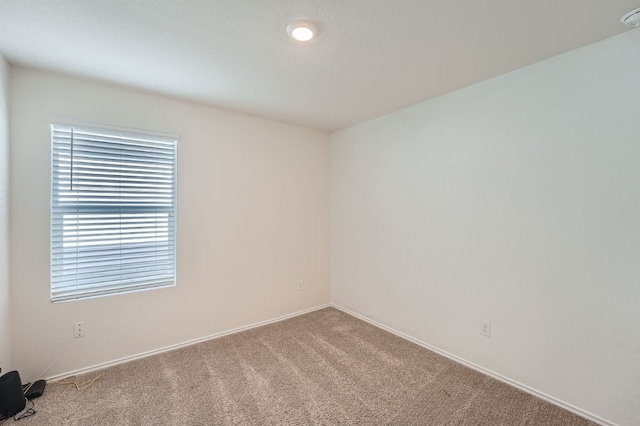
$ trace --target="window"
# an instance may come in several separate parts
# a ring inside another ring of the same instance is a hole
[[[177,138],[125,131],[53,124],[51,128],[52,150],[51,245],[51,300],[55,302],[160,287],[175,285],[176,162]]]

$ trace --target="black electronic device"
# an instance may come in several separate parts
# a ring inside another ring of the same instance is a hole
[[[17,371],[11,371],[0,377],[0,416],[8,418],[17,414],[25,408],[26,402],[23,392],[21,380]]]
[[[23,385],[24,391],[24,396],[29,400],[31,400],[41,396],[43,394],[46,384],[46,380],[36,380],[33,384]]]

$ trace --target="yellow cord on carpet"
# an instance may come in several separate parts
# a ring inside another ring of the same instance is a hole
[[[91,385],[102,377],[102,372],[95,377],[93,379],[83,383],[77,383],[77,376],[72,376],[64,380],[51,382],[51,383],[66,385],[71,385],[75,386],[78,391],[82,391],[88,389]]]

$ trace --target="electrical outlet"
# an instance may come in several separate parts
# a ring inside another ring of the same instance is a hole
[[[86,335],[86,331],[85,324],[84,322],[76,322],[78,323],[74,323],[74,338],[78,338],[87,336]]]
[[[297,286],[297,290],[299,291],[303,291],[304,289],[304,283],[301,279],[299,282],[298,280]]]
[[[480,320],[480,334],[484,336],[489,337],[491,336],[491,323],[488,321]]]

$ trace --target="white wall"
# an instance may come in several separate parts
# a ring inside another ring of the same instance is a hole
[[[640,83],[640,30],[636,30],[331,135],[332,198],[331,221],[332,300],[338,304],[487,369],[621,425],[640,425]],[[493,322],[491,339],[479,335],[479,319]]]
[[[282,316],[329,302],[329,136],[321,132],[139,92],[15,67],[11,68],[11,190],[11,240],[12,361],[27,380],[39,375],[51,376]],[[49,300],[49,241],[50,153],[49,120],[54,115],[81,121],[179,134],[178,165],[177,287],[87,300],[52,304]],[[72,338],[74,321],[86,321],[88,336],[78,339]],[[305,291],[296,291],[297,280],[305,280]]]
[[[11,364],[10,355],[11,351],[10,330],[9,257],[9,65],[0,54],[0,367],[4,372],[8,372]]]

